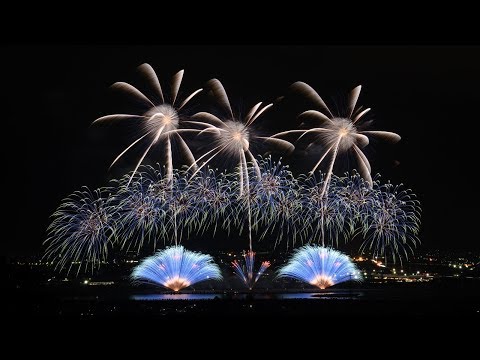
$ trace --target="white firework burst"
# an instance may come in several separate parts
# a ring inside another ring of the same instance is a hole
[[[304,82],[296,82],[290,86],[293,91],[302,95],[318,107],[320,111],[314,110],[309,110],[302,113],[298,116],[302,121],[301,125],[311,127],[307,129],[291,130],[279,133],[273,136],[280,136],[294,133],[300,135],[298,140],[308,134],[313,136],[313,140],[308,147],[320,145],[322,150],[319,159],[309,173],[313,173],[325,159],[330,158],[322,192],[324,195],[328,187],[333,171],[333,167],[339,154],[351,151],[356,158],[358,165],[358,172],[372,186],[371,169],[370,164],[362,149],[369,144],[369,137],[376,137],[393,142],[397,142],[402,138],[396,133],[384,131],[367,131],[363,130],[367,123],[362,124],[365,115],[369,112],[370,108],[355,107],[361,91],[361,86],[355,87],[350,94],[346,111],[342,116],[334,115],[322,99],[314,89]]]
[[[126,114],[115,114],[103,116],[95,120],[94,123],[104,122],[118,120],[136,119],[140,121],[140,127],[142,135],[135,140],[116,157],[111,166],[112,166],[126,153],[132,148],[138,144],[146,144],[146,147],[136,165],[130,178],[129,184],[138,168],[152,148],[157,145],[161,145],[166,158],[166,168],[167,178],[171,180],[173,177],[173,162],[172,143],[175,142],[189,165],[196,166],[194,157],[190,149],[181,135],[190,132],[197,132],[197,130],[184,128],[180,128],[184,120],[181,115],[181,111],[190,100],[203,89],[196,90],[177,105],[177,97],[184,73],[182,69],[172,77],[171,88],[170,102],[166,101],[158,78],[154,70],[150,65],[145,63],[138,67],[139,72],[145,77],[150,87],[154,90],[156,99],[152,100],[135,87],[125,82],[117,82],[112,85],[112,88],[120,90],[126,93],[149,108],[142,115]]]
[[[248,166],[247,162],[251,162],[257,174],[260,178],[260,171],[258,163],[252,152],[251,146],[253,142],[262,143],[268,146],[275,146],[279,151],[290,152],[294,150],[294,146],[288,141],[271,137],[259,136],[252,127],[256,120],[267,110],[272,107],[273,104],[262,106],[262,102],[258,103],[249,110],[245,117],[241,118],[234,115],[227,95],[223,86],[220,81],[216,79],[212,79],[207,84],[207,86],[215,97],[220,105],[228,114],[226,118],[222,120],[213,114],[206,112],[200,112],[194,115],[189,123],[202,127],[202,131],[198,134],[210,134],[214,136],[213,144],[213,148],[197,159],[197,163],[204,162],[198,167],[198,171],[219,155],[222,154],[230,159],[234,159],[238,166],[240,196],[249,186]]]

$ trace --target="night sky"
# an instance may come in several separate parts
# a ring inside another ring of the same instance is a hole
[[[368,152],[372,165],[372,173],[382,173],[382,179],[404,184],[418,195],[423,210],[421,239],[423,248],[480,250],[480,243],[473,234],[477,226],[477,178],[472,174],[478,168],[478,141],[475,131],[478,121],[480,70],[480,47],[456,46],[258,46],[116,46],[85,45],[67,46],[14,45],[3,48],[10,56],[2,58],[4,73],[2,79],[4,91],[3,100],[7,110],[3,115],[3,124],[7,127],[3,133],[4,194],[7,217],[3,222],[1,253],[9,255],[35,254],[41,250],[51,214],[63,198],[84,185],[94,188],[105,185],[114,174],[107,170],[111,162],[132,140],[114,126],[100,127],[90,125],[99,116],[130,110],[127,98],[108,89],[115,81],[124,81],[141,84],[134,68],[145,62],[150,63],[156,71],[164,88],[172,75],[180,69],[186,69],[181,91],[184,95],[203,86],[210,78],[219,78],[224,85],[234,110],[244,111],[259,101],[269,102],[286,93],[289,85],[296,81],[304,81],[313,87],[328,104],[341,103],[342,97],[360,83],[363,87],[358,104],[371,107],[374,121],[372,129],[394,131],[402,136],[401,142],[395,145],[374,142]],[[265,127],[273,132],[297,126],[294,107],[278,108],[265,116]],[[194,110],[204,110],[208,99],[200,97]],[[310,166],[297,157],[297,167]],[[113,170],[118,174],[125,170],[122,166]]]

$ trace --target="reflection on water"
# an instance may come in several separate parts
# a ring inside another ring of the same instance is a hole
[[[207,294],[177,293],[179,294],[171,293],[166,294],[152,294],[138,295],[134,295],[130,297],[133,300],[147,301],[170,300],[211,300],[217,298],[223,298],[223,294]]]
[[[320,293],[290,293],[280,294],[280,299],[319,299],[326,300],[330,299],[339,300],[349,300],[357,298],[362,295],[362,293],[356,292],[322,292]]]
[[[254,293],[250,294],[246,293],[202,293],[170,293],[156,294],[134,295],[130,297],[131,300],[142,301],[176,300],[202,300],[225,299],[239,300],[252,299],[258,300],[279,299],[296,299],[341,300],[351,300],[363,295],[361,292],[339,291],[334,292],[320,292],[310,293],[306,292],[292,293]]]

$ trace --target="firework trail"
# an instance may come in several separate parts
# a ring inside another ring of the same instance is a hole
[[[232,267],[233,265],[235,275],[251,290],[259,279],[270,265],[269,261],[262,262],[260,267],[256,275],[254,271],[255,257],[255,252],[251,251],[248,251],[243,254],[245,264],[241,264],[240,262],[236,260],[232,262]]]
[[[118,82],[112,85],[112,88],[123,91],[141,103],[148,108],[142,115],[124,114],[116,114],[103,116],[94,121],[94,123],[104,122],[116,120],[121,120],[136,119],[140,124],[142,135],[133,142],[123,151],[116,157],[111,166],[112,166],[127,152],[136,145],[140,143],[145,139],[148,145],[133,170],[132,177],[151,149],[156,145],[162,144],[164,153],[166,157],[166,164],[167,180],[173,179],[173,164],[172,143],[175,142],[186,159],[189,165],[196,167],[195,159],[190,149],[185,142],[181,135],[190,132],[194,133],[199,131],[191,129],[181,129],[180,126],[184,122],[180,112],[190,100],[203,89],[196,90],[177,106],[176,103],[178,93],[183,78],[184,70],[180,71],[173,76],[171,84],[171,91],[170,102],[166,102],[159,80],[154,70],[150,65],[145,63],[139,66],[138,70],[144,77],[155,94],[154,100],[148,97],[135,87],[125,82]]]
[[[402,261],[402,257],[408,258],[408,253],[412,253],[415,246],[419,243],[418,234],[420,226],[420,204],[410,189],[403,189],[403,185],[394,185],[390,183],[382,185],[375,183],[376,196],[373,208],[366,221],[367,223],[363,231],[363,235],[365,239],[360,248],[361,251],[368,251],[372,252],[374,256],[385,256],[385,260],[390,255],[395,263],[397,257]]]
[[[209,255],[204,254],[187,250],[182,246],[171,246],[143,260],[139,265],[135,267],[131,275],[131,279],[136,283],[149,283],[167,288],[177,292],[196,283],[208,280],[221,280],[222,276],[219,267],[214,263],[213,258]]]
[[[360,281],[362,278],[356,266],[348,256],[334,249],[310,245],[306,245],[295,250],[293,255],[285,266],[280,269],[278,273],[278,277],[290,277],[310,284],[322,289],[350,280]]]
[[[55,269],[61,270],[68,266],[68,273],[74,264],[78,264],[78,274],[83,266],[85,271],[89,268],[93,271],[106,261],[109,249],[112,245],[115,235],[117,212],[108,188],[99,189],[92,191],[85,186],[81,191],[77,191],[65,199],[52,215],[53,220],[48,228],[48,236],[44,244],[47,244],[45,258],[55,263]]]
[[[301,126],[308,126],[309,129],[290,130],[276,134],[274,137],[290,134],[300,134],[298,140],[307,135],[314,137],[307,149],[319,145],[323,148],[320,158],[309,173],[314,173],[321,163],[330,156],[324,183],[321,194],[326,194],[333,171],[333,167],[339,154],[351,151],[356,158],[359,167],[358,172],[372,186],[371,168],[367,158],[361,149],[369,144],[369,136],[381,138],[393,142],[400,141],[400,136],[392,132],[380,131],[368,131],[364,130],[371,122],[364,122],[364,116],[371,110],[369,108],[355,107],[362,87],[358,86],[351,91],[347,107],[343,113],[337,116],[333,114],[325,103],[315,90],[305,83],[297,82],[291,85],[291,90],[302,95],[313,103],[321,111],[313,110],[305,111],[298,116],[302,121]]]

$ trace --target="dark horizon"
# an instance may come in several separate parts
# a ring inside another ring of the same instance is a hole
[[[9,217],[6,225],[11,227],[0,251],[1,255],[18,255],[40,253],[50,215],[65,197],[84,185],[94,188],[106,185],[111,176],[123,173],[121,167],[108,172],[109,165],[130,139],[111,126],[95,127],[90,124],[100,116],[123,111],[126,106],[125,98],[108,89],[115,81],[123,81],[141,84],[134,69],[145,61],[153,66],[163,86],[179,69],[186,69],[181,89],[185,94],[201,87],[211,78],[219,78],[224,85],[234,108],[244,110],[261,101],[270,102],[285,94],[289,85],[296,81],[304,81],[313,87],[329,105],[341,100],[354,87],[361,84],[363,88],[358,104],[373,108],[373,129],[392,131],[402,135],[402,141],[395,145],[375,143],[371,150],[372,174],[381,173],[383,181],[390,179],[394,184],[403,183],[417,194],[422,206],[421,248],[456,249],[478,251],[480,246],[470,235],[476,209],[468,180],[473,166],[474,130],[469,129],[478,99],[480,47],[470,46],[178,46],[79,45],[73,46],[11,45],[5,49],[10,56],[3,65],[7,72],[7,132],[9,147],[4,149],[7,161],[5,173],[13,185],[8,191]],[[277,110],[265,118],[269,130],[297,127],[296,119]],[[204,110],[203,102],[198,101],[198,110]]]

